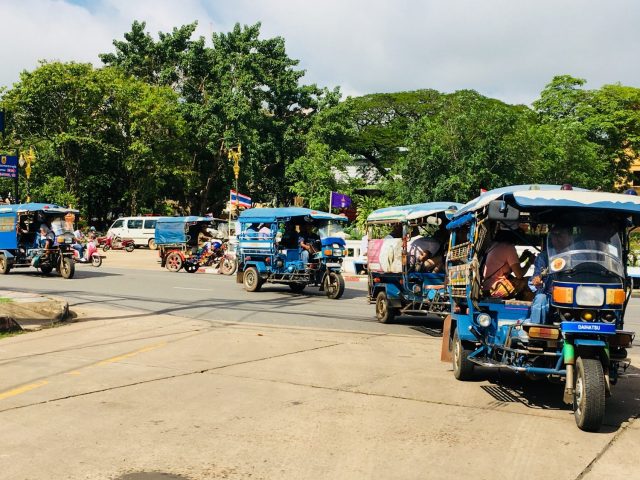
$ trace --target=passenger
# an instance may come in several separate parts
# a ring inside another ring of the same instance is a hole
[[[410,267],[417,272],[430,272],[439,269],[443,261],[436,259],[436,254],[441,250],[441,243],[433,237],[418,235],[411,238],[408,246],[409,260]],[[418,233],[416,228],[413,233]]]
[[[269,238],[271,235],[271,230],[266,224],[262,223],[259,226],[258,233],[258,237],[261,238]]]
[[[519,259],[515,246],[515,237],[512,232],[502,230],[498,232],[493,242],[487,250],[483,272],[482,290],[489,296],[496,298],[513,298],[522,293],[524,300],[530,300],[533,296],[530,291],[526,293],[527,282],[524,276],[534,257],[531,252],[525,250]]]
[[[46,224],[41,224],[39,234],[36,238],[34,248],[38,248],[49,249],[53,247],[55,243],[55,237],[53,233],[50,229]]]
[[[293,223],[288,222],[284,224],[284,229],[280,243],[281,248],[289,249],[298,247],[298,238],[299,236],[296,231],[295,226]]]
[[[298,242],[300,249],[300,257],[302,262],[306,265],[309,261],[310,255],[316,254],[315,242],[319,240],[319,236],[313,232],[311,224],[306,223],[301,226],[301,231],[299,235]]]
[[[211,246],[211,239],[214,237],[209,233],[206,225],[202,225],[199,232],[197,236],[197,245],[199,249],[206,253],[210,250]]]
[[[84,245],[82,244],[86,242],[85,236],[79,228],[74,231],[74,242],[72,248],[76,250],[80,259],[82,259],[84,252]]]

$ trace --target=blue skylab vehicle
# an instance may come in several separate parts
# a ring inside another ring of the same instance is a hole
[[[577,427],[587,431],[597,431],[601,426],[605,411],[605,398],[611,395],[611,388],[629,364],[627,349],[631,347],[634,334],[624,330],[624,317],[632,285],[626,274],[627,257],[629,252],[628,227],[640,224],[640,198],[635,196],[579,190],[563,190],[558,186],[546,185],[536,186],[522,185],[489,191],[467,204],[457,212],[448,228],[452,230],[448,262],[448,285],[451,298],[451,317],[445,321],[443,350],[452,352],[454,375],[459,381],[472,379],[475,365],[493,368],[502,367],[534,377],[546,377],[565,381],[564,402],[572,404]],[[491,279],[491,273],[483,270],[486,254],[498,244],[492,240],[506,231],[509,238],[518,238],[517,245],[543,246],[535,261],[537,282],[531,282],[522,292],[522,298],[497,298],[495,288],[487,290],[484,273]]]
[[[428,203],[390,207],[377,210],[371,213],[367,219],[368,232],[367,261],[369,302],[376,304],[376,318],[382,323],[391,323],[397,315],[434,315],[444,318],[449,312],[449,304],[448,293],[444,284],[445,277],[443,261],[448,247],[449,233],[445,228],[451,217],[462,205],[454,202],[434,202]],[[425,261],[420,261],[425,246],[433,249],[425,255],[440,266],[424,267]]]
[[[43,274],[50,274],[55,268],[63,278],[72,278],[75,272],[74,256],[73,252],[75,220],[79,212],[73,209],[66,208],[51,204],[33,203],[26,204],[0,205],[0,274],[8,274],[12,268],[34,267],[40,269]],[[46,225],[52,232],[50,248],[46,249],[37,241],[41,225]]]
[[[344,238],[343,225],[348,221],[346,217],[304,208],[289,207],[285,208],[255,208],[243,211],[239,217],[240,228],[238,250],[238,264],[237,283],[243,283],[246,291],[253,292],[258,291],[264,283],[286,284],[296,293],[302,292],[306,286],[318,286],[330,299],[338,299],[344,294],[345,284],[341,272],[342,261],[347,252]]]

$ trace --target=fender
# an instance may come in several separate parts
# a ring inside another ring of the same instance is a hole
[[[6,258],[9,265],[13,265],[15,261],[15,256],[8,250],[0,250],[0,255],[2,255]]]
[[[373,298],[376,298],[380,291],[384,291],[386,293],[389,305],[393,307],[402,307],[402,299],[400,289],[395,285],[391,283],[385,283],[383,284],[379,284],[374,287]]]

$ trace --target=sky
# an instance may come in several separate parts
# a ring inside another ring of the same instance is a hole
[[[112,41],[123,37],[134,20],[146,21],[148,31],[152,34],[198,20],[197,34],[209,38],[212,32],[228,32],[235,23],[250,24],[262,22],[262,37],[283,36],[289,56],[298,59],[306,74],[303,81],[329,87],[338,86],[348,95],[432,88],[446,93],[467,88],[510,103],[531,103],[554,75],[567,74],[586,79],[588,89],[614,83],[640,87],[639,36],[640,2],[634,0],[361,0],[0,0],[0,22],[2,29],[0,52],[0,85],[8,86],[19,80],[20,71],[34,69],[40,59],[91,62],[99,66],[98,54],[113,51]]]

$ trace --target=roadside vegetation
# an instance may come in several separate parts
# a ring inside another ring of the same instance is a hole
[[[213,34],[211,38],[194,38],[195,23],[151,36],[143,22],[136,22],[122,40],[115,40],[113,52],[100,55],[104,67],[72,62],[42,62],[38,69],[22,72],[19,82],[0,91],[0,108],[6,111],[7,130],[0,149],[8,154],[34,145],[37,155],[30,181],[31,199],[77,206],[87,218],[104,219],[110,214],[221,212],[233,183],[233,170],[228,151],[242,144],[239,187],[255,201],[287,206],[298,195],[312,208],[327,208],[330,190],[358,196],[359,219],[377,206],[445,199],[465,201],[486,189],[519,183],[567,183],[605,191],[622,190],[630,181],[628,169],[640,148],[640,89],[616,84],[587,90],[585,80],[562,74],[552,79],[531,106],[511,105],[470,90],[445,93],[427,89],[343,98],[339,90],[304,83],[304,71],[298,68],[298,60],[288,57],[283,38],[261,38],[259,25],[235,26],[231,32]],[[12,190],[11,180],[0,181],[0,193]],[[26,192],[23,174],[20,191]]]

